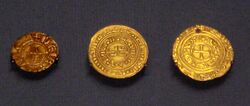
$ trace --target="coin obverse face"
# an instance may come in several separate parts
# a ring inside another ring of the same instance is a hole
[[[92,38],[89,47],[89,59],[93,67],[101,74],[107,77],[119,79],[131,77],[138,73],[144,66],[146,63],[148,56],[148,47],[143,37],[135,30],[129,27],[121,25],[112,25],[104,28],[98,31]]]
[[[58,47],[55,41],[49,36],[43,33],[39,32],[31,32],[21,37],[16,41],[12,47],[11,53],[12,57],[12,61],[23,70],[27,72],[32,72],[34,73],[43,71],[49,68],[58,58],[59,50],[58,52]]]
[[[210,27],[202,25],[197,25],[191,27],[187,29],[183,32],[180,35],[176,40],[173,47],[173,52],[172,56],[174,61],[182,73],[197,81],[203,81],[212,80],[219,77],[223,76],[230,69],[232,61],[233,61],[234,54],[233,49],[228,39],[223,35],[216,30]]]

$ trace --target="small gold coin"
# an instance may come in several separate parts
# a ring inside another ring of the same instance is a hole
[[[180,35],[176,40],[173,47],[173,52],[172,56],[174,61],[182,73],[197,81],[205,81],[212,80],[216,78],[220,77],[227,73],[231,66],[231,64],[233,60],[234,54],[233,49],[229,41],[226,37],[216,30],[210,27],[202,25],[198,25],[190,27],[183,32]]]
[[[147,44],[141,34],[135,30],[129,27],[121,25],[112,25],[104,28],[98,31],[92,38],[89,47],[89,59],[93,67],[101,74],[107,77],[112,78],[121,79],[131,77],[138,73],[144,66],[146,63],[148,56],[148,48]]]
[[[43,71],[49,68],[58,58],[59,52],[57,44],[52,38],[44,33],[38,32],[33,32],[26,34],[21,37],[18,39],[17,40],[12,47],[11,53],[12,57],[12,62],[16,63],[21,69],[27,72],[32,72],[34,73]]]

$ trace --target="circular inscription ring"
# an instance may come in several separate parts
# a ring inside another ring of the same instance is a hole
[[[148,48],[146,43],[142,36],[135,30],[129,27],[121,25],[111,25],[113,26],[108,26],[98,31],[92,38],[89,47],[89,59],[94,68],[100,73],[105,76],[112,78],[119,78],[117,79],[132,77],[142,69],[146,63],[148,56]]]
[[[13,62],[14,62],[23,70],[27,72],[40,72],[47,69],[48,68],[58,59],[58,53],[59,55],[58,47],[55,41],[49,36],[43,33],[39,32],[32,32],[23,36],[16,41],[12,48],[12,51],[11,51]]]
[[[212,28],[202,25],[196,25],[185,30],[176,40],[173,47],[173,57],[174,61],[179,68],[181,72],[195,80],[201,81],[205,81],[214,79],[223,76],[229,69],[233,60],[234,52],[233,54],[233,49],[228,39],[223,35],[216,30]]]

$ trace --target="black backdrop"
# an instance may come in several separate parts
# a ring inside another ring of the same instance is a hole
[[[64,0],[0,0],[0,84],[0,105],[5,106],[9,105],[16,106],[53,106],[57,105],[64,106],[83,106],[87,105],[94,106],[137,106],[141,105],[150,106],[181,105],[240,105],[247,105],[250,101],[250,95],[249,91],[250,85],[250,58],[249,54],[250,50],[250,0],[244,0],[165,0]],[[235,54],[234,62],[233,66],[228,74],[222,78],[205,83],[199,83],[191,80],[179,73],[171,59],[172,45],[179,34],[187,28],[196,24],[202,24],[210,26],[222,32],[231,42],[233,46]],[[93,34],[99,29],[112,24],[123,24],[134,28],[143,35],[148,44],[150,52],[147,67],[141,72],[133,78],[125,80],[114,80],[105,78],[94,71],[89,65],[87,55],[88,45]],[[52,35],[57,42],[60,48],[60,59],[50,72],[37,75],[32,75],[20,72],[17,68],[10,63],[10,53],[11,45],[19,36],[32,31],[40,31]]]

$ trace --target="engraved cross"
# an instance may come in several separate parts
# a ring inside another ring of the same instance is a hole
[[[36,62],[40,56],[45,54],[47,53],[44,53],[40,52],[39,47],[41,46],[38,45],[36,45],[30,48],[34,50],[31,50],[29,54],[34,56],[32,59],[33,62]]]
[[[204,55],[206,54],[210,54],[210,51],[209,50],[205,50],[204,48],[205,46],[201,44],[199,46],[198,44],[198,49],[196,49],[195,48],[194,53],[198,53],[198,56],[200,59],[204,59]]]

